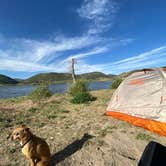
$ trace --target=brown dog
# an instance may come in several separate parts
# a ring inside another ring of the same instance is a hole
[[[25,125],[21,125],[21,126],[15,129],[11,135],[11,139],[14,140],[19,140],[22,148],[22,152],[30,161],[30,165],[33,166],[50,166],[51,164],[51,156],[48,144],[42,139],[32,134],[29,128],[28,129]]]

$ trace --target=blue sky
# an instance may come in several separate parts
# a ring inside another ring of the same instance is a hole
[[[129,70],[152,67],[166,66],[166,6],[166,0],[63,0],[59,1],[53,0],[1,0],[0,11],[0,73],[16,78],[26,78],[38,73],[45,72],[69,72],[71,58],[76,58],[76,73],[81,73],[99,71],[109,74],[118,74]]]

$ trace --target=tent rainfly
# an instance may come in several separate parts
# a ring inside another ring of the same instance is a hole
[[[134,125],[144,128],[162,135],[166,136],[166,68],[160,68],[156,69],[145,69],[137,71],[136,71],[129,76],[122,82],[118,88],[114,93],[108,106],[107,109],[106,115],[113,116],[111,117],[126,121]]]

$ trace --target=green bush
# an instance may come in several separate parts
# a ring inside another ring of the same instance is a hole
[[[32,101],[37,102],[35,101],[40,101],[41,100],[49,97],[52,96],[52,93],[49,89],[47,85],[43,83],[44,84],[39,85],[34,91],[29,94],[29,97]]]
[[[75,104],[88,103],[90,101],[96,100],[94,99],[96,98],[90,95],[90,94],[86,92],[87,93],[80,93],[74,96],[72,100],[70,101]]]
[[[117,89],[123,80],[122,78],[118,77],[114,79],[111,86],[111,89]]]
[[[85,81],[81,80],[77,80],[76,83],[72,84],[72,85],[69,90],[68,92],[73,98],[71,99],[71,103],[78,104],[83,103],[87,103],[87,102],[95,100],[95,97],[94,97],[90,94],[88,89],[88,85]]]
[[[88,86],[87,82],[86,82],[83,80],[77,80],[76,83],[72,84],[68,92],[72,97],[73,95],[73,97],[77,95],[77,94],[84,93],[88,92]]]

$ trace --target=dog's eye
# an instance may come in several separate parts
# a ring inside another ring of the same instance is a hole
[[[20,135],[18,134],[20,133],[16,133],[16,136]]]

